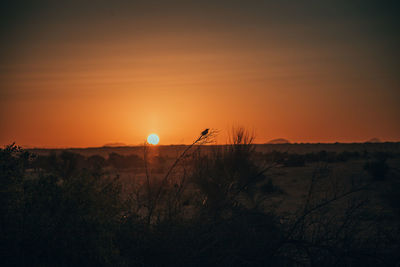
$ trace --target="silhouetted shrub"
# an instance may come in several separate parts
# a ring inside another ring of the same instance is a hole
[[[288,154],[288,155],[285,161],[284,162],[284,166],[287,167],[301,167],[305,165],[305,158],[303,155],[295,154]]]
[[[44,155],[37,156],[32,163],[32,167],[38,170],[42,170],[64,177],[62,178],[67,178],[75,173],[85,167],[86,163],[85,157],[80,154],[67,151],[62,151],[60,154],[52,153],[46,156]]]
[[[88,167],[91,169],[101,169],[105,167],[106,166],[106,162],[105,158],[99,155],[92,155],[86,159]]]
[[[337,161],[346,162],[349,160],[352,160],[357,159],[361,157],[360,153],[356,151],[354,152],[344,151],[338,154],[337,155]]]
[[[328,152],[324,150],[321,151],[317,153],[317,157],[318,161],[325,162],[335,162],[336,158],[336,153],[334,152]]]
[[[218,217],[231,213],[233,208],[238,207],[258,207],[265,198],[265,191],[261,191],[261,186],[266,180],[266,172],[270,167],[270,165],[259,165],[255,163],[254,156],[254,146],[252,143],[253,137],[243,129],[239,128],[233,134],[233,140],[232,144],[221,148],[217,148],[211,153],[198,156],[195,161],[195,164],[191,179],[199,190],[202,198],[202,203],[204,210],[210,213],[210,216]],[[239,199],[246,199],[246,201],[240,201]]]
[[[3,248],[7,248],[7,253],[3,256],[2,261],[5,265],[30,266],[42,266],[103,265],[112,264],[118,257],[117,249],[113,241],[121,213],[120,194],[119,184],[116,180],[105,177],[94,177],[91,173],[80,170],[78,166],[81,158],[71,153],[64,153],[59,157],[53,157],[55,171],[42,173],[32,178],[26,171],[26,164],[30,159],[30,154],[14,146],[10,146],[0,151],[1,203],[1,244]]]
[[[267,182],[260,187],[261,192],[265,193],[263,194],[278,193],[283,193],[282,189],[279,187],[273,184],[272,180],[271,179],[267,179]]]
[[[124,160],[124,156],[113,152],[114,153],[110,153],[107,160],[110,165],[117,169],[121,169],[129,167]]]
[[[385,192],[384,197],[388,202],[391,207],[400,215],[400,180],[398,179],[394,180],[396,181],[391,182],[389,191],[387,192]]]
[[[369,161],[364,165],[364,169],[370,173],[374,180],[385,180],[386,177],[389,170],[389,167],[386,161],[387,161],[387,156],[383,154],[379,154],[375,160],[373,161]]]
[[[121,169],[138,168],[143,167],[143,159],[138,156],[139,155],[134,154],[128,155],[126,156],[118,154],[113,152],[114,153],[110,153],[107,161],[110,165],[116,169]]]
[[[302,167],[309,163],[322,162],[332,163],[337,162],[345,162],[349,160],[357,159],[361,157],[360,153],[356,151],[352,152],[344,151],[338,154],[335,152],[319,151],[321,152],[314,152],[303,154],[285,152],[273,151],[269,153],[263,154],[263,158],[267,161],[276,163],[281,165],[285,167]]]

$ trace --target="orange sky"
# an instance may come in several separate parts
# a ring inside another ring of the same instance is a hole
[[[234,125],[241,125],[256,131],[256,143],[263,143],[275,138],[286,138],[293,142],[342,142],[365,141],[374,137],[390,141],[400,141],[400,86],[398,73],[399,43],[395,6],[378,6],[371,1],[361,1],[357,4],[338,1],[334,7],[317,1],[307,6],[285,0],[278,4],[267,1],[221,1],[217,4],[213,1],[121,1],[101,1],[95,6],[84,1],[73,1],[63,4],[47,1],[6,6],[2,15],[0,37],[0,144],[4,145],[15,141],[18,145],[53,147],[76,147],[101,146],[107,143],[118,142],[135,145],[144,141],[149,133],[156,132],[160,137],[160,144],[190,143],[205,128],[220,129],[219,143],[225,143],[227,131]]]

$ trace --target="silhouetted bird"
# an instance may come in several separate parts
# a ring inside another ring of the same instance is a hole
[[[201,134],[203,136],[207,134],[208,134],[209,130],[208,128],[204,130]]]

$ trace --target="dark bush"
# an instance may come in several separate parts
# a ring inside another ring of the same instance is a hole
[[[287,167],[301,167],[305,165],[305,159],[304,155],[294,154],[288,154],[288,155],[285,161],[284,162],[284,166]]]
[[[346,151],[340,152],[342,153],[337,154],[337,161],[343,162],[347,162],[348,160],[352,160],[357,159],[361,157],[360,153],[356,151],[352,152]]]
[[[260,187],[261,192],[265,193],[263,194],[278,193],[283,193],[282,189],[279,187],[273,184],[272,180],[271,179],[267,179],[267,182]]]
[[[92,155],[86,159],[87,163],[87,165],[89,168],[90,169],[96,170],[97,169],[101,169],[105,167],[106,166],[106,162],[105,158],[99,155]]]
[[[107,161],[109,165],[110,165],[116,169],[124,169],[135,168],[139,168],[143,166],[143,159],[141,158],[137,155],[133,154],[126,156],[118,154],[113,152],[114,153],[110,153]]]
[[[59,157],[53,156],[55,172],[44,172],[34,178],[26,171],[27,161],[31,160],[30,154],[14,146],[10,146],[0,151],[1,203],[1,245],[8,250],[2,259],[3,265],[32,266],[112,265],[118,257],[118,250],[115,246],[114,239],[121,215],[120,190],[118,182],[114,179],[94,176],[78,167],[81,158],[71,153],[64,153]]]
[[[380,181],[385,180],[386,176],[389,171],[389,167],[386,161],[387,161],[387,157],[383,154],[379,154],[375,160],[366,162],[364,166],[364,169],[372,176],[374,180]]]

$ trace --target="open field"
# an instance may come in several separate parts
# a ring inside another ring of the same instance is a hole
[[[256,151],[264,153],[268,153],[274,151],[294,153],[301,154],[324,151],[331,152],[335,152],[339,153],[345,151],[358,152],[362,152],[366,151],[371,152],[379,151],[383,152],[400,153],[400,142],[386,142],[384,143],[320,143],[298,144],[255,144]],[[105,157],[110,153],[114,152],[123,155],[135,154],[138,155],[143,155],[143,146],[125,146],[123,147],[104,147],[82,148],[49,149],[45,148],[32,148],[26,149],[38,155],[43,155],[51,153],[59,153],[63,151],[68,151],[81,154],[85,156],[98,155]],[[162,155],[173,157],[177,156],[177,155],[188,146],[182,145],[171,145],[167,146],[156,146],[149,148]],[[208,145],[207,147],[212,149],[214,145]]]
[[[237,266],[310,266],[323,264],[327,266],[358,265],[382,266],[399,264],[400,260],[397,253],[400,234],[400,168],[399,143],[366,144],[323,144],[255,145],[246,142],[222,146],[178,146],[98,148],[57,150],[33,149],[28,152],[14,147],[9,147],[1,151],[2,176],[3,242],[10,249],[7,260],[11,264],[26,265],[26,260],[43,266],[78,264],[158,266],[162,265],[199,266],[219,264]]]
[[[317,169],[323,166],[329,170],[329,176],[344,181],[350,181],[356,179],[367,181],[372,179],[371,174],[364,168],[367,162],[373,160],[376,153],[388,153],[392,156],[387,159],[387,167],[391,170],[386,181],[375,185],[374,190],[367,191],[374,203],[380,203],[381,197],[390,187],[390,182],[398,177],[400,168],[400,143],[354,143],[346,144],[337,143],[333,144],[262,144],[254,145],[256,157],[256,161],[262,161],[274,152],[286,153],[290,155],[297,155],[304,156],[308,154],[317,154],[323,152],[330,153],[331,157],[309,162],[301,162],[299,166],[287,166],[283,164],[277,164],[265,174],[283,192],[272,194],[269,205],[284,213],[294,211],[302,205],[306,196],[310,180]],[[146,175],[143,162],[139,160],[143,158],[143,147],[111,147],[89,148],[55,149],[30,149],[29,151],[38,155],[59,154],[66,151],[79,154],[88,157],[98,155],[107,159],[112,152],[123,156],[136,155],[140,163],[126,163],[121,167],[116,167],[111,164],[106,164],[105,168],[109,174],[118,175],[125,188],[131,188],[131,184],[142,183],[146,180]],[[165,173],[179,155],[188,146],[177,145],[175,146],[162,146],[148,147],[148,167],[154,177],[160,177]],[[206,153],[225,146],[216,146],[210,145],[195,148]],[[339,158],[344,153],[358,153],[355,157],[348,159]]]

